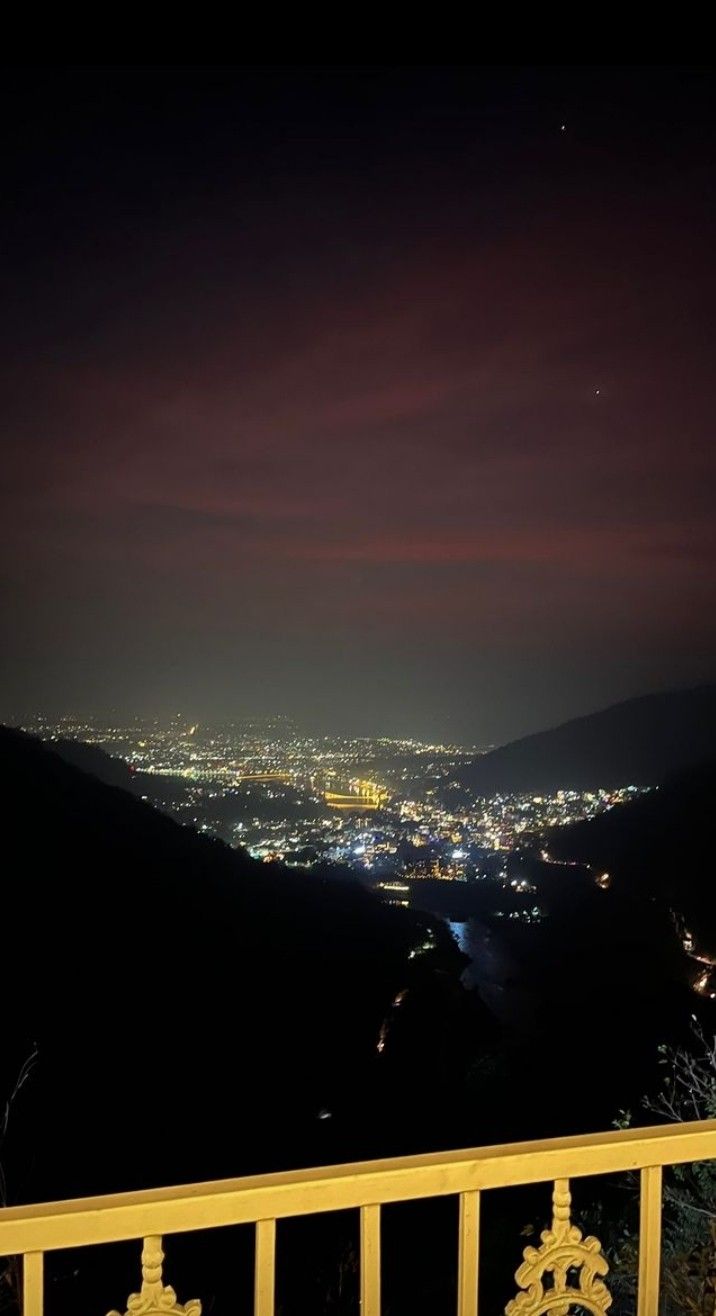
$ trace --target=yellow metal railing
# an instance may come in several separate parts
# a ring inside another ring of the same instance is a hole
[[[161,1239],[164,1235],[253,1222],[256,1232],[254,1316],[273,1316],[277,1220],[339,1210],[360,1210],[361,1316],[379,1316],[381,1303],[381,1207],[386,1204],[453,1195],[459,1197],[458,1278],[458,1316],[478,1316],[480,1194],[486,1190],[551,1181],[553,1222],[542,1234],[540,1247],[527,1247],[516,1275],[518,1294],[507,1306],[508,1316],[563,1316],[573,1306],[603,1316],[612,1301],[604,1278],[609,1268],[596,1238],[583,1236],[571,1220],[570,1179],[621,1172],[641,1172],[641,1192],[638,1291],[638,1316],[657,1316],[659,1296],[662,1170],[665,1166],[716,1159],[716,1120],[706,1121],[337,1166],[0,1210],[0,1256],[24,1256],[24,1316],[43,1316],[43,1255],[46,1251],[143,1238],[141,1294],[131,1295],[129,1311],[139,1316],[199,1315],[198,1301],[179,1306],[172,1290],[163,1284]]]

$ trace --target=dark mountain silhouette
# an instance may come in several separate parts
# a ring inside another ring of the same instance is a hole
[[[692,689],[653,694],[630,700],[505,745],[471,762],[457,776],[462,784],[479,795],[516,792],[549,792],[563,788],[587,789],[627,785],[655,785],[667,775],[711,758],[716,740],[716,684]]]
[[[183,800],[187,793],[187,782],[181,777],[135,770],[123,759],[107,753],[100,745],[67,738],[60,738],[48,742],[48,747],[64,761],[91,775],[107,785],[120,787],[134,795],[161,806],[170,801],[176,803]]]
[[[593,869],[609,872],[614,890],[624,892],[645,904],[656,899],[682,917],[701,948],[716,956],[716,879],[714,875],[714,802],[716,798],[716,762],[682,772],[666,780],[660,788],[597,816],[552,832],[548,841],[550,852],[559,859],[588,863]]]
[[[35,1042],[40,1054],[35,1076],[23,1091],[3,1158],[13,1200],[39,1199],[155,1183],[185,1181],[382,1152],[381,1135],[390,1136],[390,1111],[380,1111],[374,1072],[379,1030],[396,992],[421,980],[424,994],[433,978],[448,1013],[453,1007],[439,983],[446,974],[457,982],[463,961],[445,930],[434,927],[439,946],[432,968],[409,962],[409,950],[424,939],[428,917],[385,906],[357,883],[263,864],[180,825],[139,800],[68,765],[45,745],[21,733],[0,728],[3,806],[2,967],[4,1018],[0,1092],[4,1096]],[[395,1121],[409,1131],[411,1113],[440,1106],[437,1078],[452,1101],[450,1073],[434,1066],[408,1112],[396,1111]]]

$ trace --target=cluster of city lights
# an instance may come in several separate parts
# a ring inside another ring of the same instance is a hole
[[[320,864],[348,866],[391,903],[408,906],[415,883],[428,881],[487,882],[496,890],[494,917],[530,924],[543,917],[534,886],[524,874],[515,875],[511,859],[524,851],[546,862],[589,872],[589,866],[555,858],[548,848],[550,830],[596,815],[634,797],[640,789],[630,784],[618,789],[584,791],[565,788],[551,794],[503,793],[479,799],[460,786],[460,768],[485,750],[480,747],[429,743],[414,739],[305,735],[284,718],[243,721],[212,728],[180,715],[165,719],[33,718],[24,728],[50,741],[69,740],[95,744],[142,775],[144,796],[183,823],[245,850],[257,860],[307,868]],[[697,952],[690,931],[678,928],[684,951],[698,965],[693,987],[698,994],[716,999],[715,965]],[[609,890],[612,874],[594,869],[591,875],[598,888]]]

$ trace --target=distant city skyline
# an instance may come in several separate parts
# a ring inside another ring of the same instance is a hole
[[[4,76],[2,236],[3,455],[1,716],[116,708],[217,720],[280,712],[315,730],[497,744],[644,692],[702,684],[716,677],[713,390],[714,225],[714,76],[701,68],[264,67],[128,68],[12,68]]]

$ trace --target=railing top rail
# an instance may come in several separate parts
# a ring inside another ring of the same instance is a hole
[[[716,1119],[665,1126],[623,1130],[324,1167],[50,1203],[0,1209],[0,1255],[65,1248],[295,1216],[486,1189],[520,1185],[560,1178],[573,1178],[716,1158]]]

